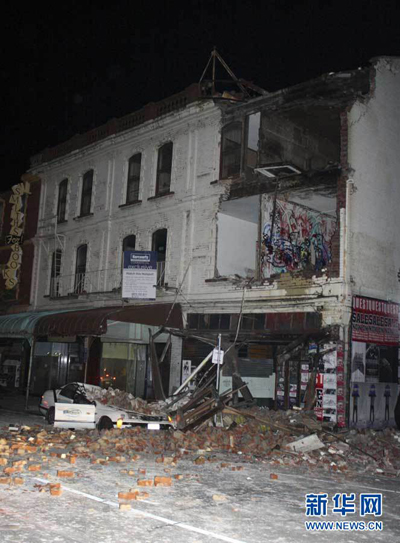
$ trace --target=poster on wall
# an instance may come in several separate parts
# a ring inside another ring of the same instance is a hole
[[[124,251],[122,286],[122,298],[149,300],[156,300],[157,269],[157,253],[153,251]]]
[[[350,425],[360,427],[372,427],[377,428],[394,425],[394,409],[398,394],[398,380],[399,368],[398,353],[399,331],[399,304],[358,296],[353,296],[352,319],[351,391],[350,402]]]

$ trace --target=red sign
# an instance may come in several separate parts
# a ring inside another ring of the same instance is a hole
[[[352,340],[354,341],[386,345],[398,345],[399,341],[399,305],[395,303],[369,298],[358,296],[353,296],[352,319]]]

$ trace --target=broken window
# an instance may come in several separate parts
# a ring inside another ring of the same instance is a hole
[[[137,202],[139,199],[140,177],[141,167],[141,153],[137,153],[129,159],[128,174],[126,203],[130,203]]]
[[[240,175],[241,167],[242,141],[242,122],[233,122],[226,126],[222,130],[221,157],[221,162],[220,177],[223,179],[235,176]]]
[[[68,183],[68,179],[63,179],[59,185],[58,197],[57,212],[57,222],[60,223],[64,222],[66,219],[66,209],[67,195]]]
[[[90,214],[91,210],[92,189],[93,181],[93,177],[94,171],[90,170],[85,173],[83,177],[82,188],[81,207],[80,212],[80,216],[85,216]]]
[[[161,195],[170,193],[171,176],[172,166],[173,146],[173,142],[169,142],[160,147],[158,154],[157,172],[156,187],[156,195]]]
[[[153,233],[152,240],[152,250],[157,252],[157,285],[162,286],[165,284],[165,263],[166,259],[167,237],[167,229],[160,229]]]
[[[80,294],[85,291],[86,266],[87,262],[87,245],[85,244],[77,247],[76,258],[76,266],[74,286],[74,294]]]
[[[52,257],[51,270],[50,293],[50,297],[58,297],[60,294],[60,281],[61,267],[62,253],[61,249],[57,249],[57,250],[53,252]]]

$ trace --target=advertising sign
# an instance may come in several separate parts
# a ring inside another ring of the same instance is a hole
[[[352,340],[360,342],[398,346],[399,336],[399,305],[395,303],[359,296],[353,296],[352,319]]]
[[[398,394],[398,382],[399,304],[354,295],[352,313],[351,375],[350,420],[350,426],[380,428],[394,425],[394,407],[396,403]]]
[[[157,252],[151,251],[124,251],[123,275],[122,282],[122,298],[150,300],[156,300],[157,269]]]

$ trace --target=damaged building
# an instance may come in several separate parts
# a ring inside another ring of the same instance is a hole
[[[214,85],[195,84],[185,91],[49,149],[32,158],[31,174],[41,177],[42,189],[33,270],[30,311],[41,313],[32,329],[32,389],[38,392],[74,379],[120,388],[149,399],[155,393],[150,358],[153,347],[162,361],[159,368],[165,394],[172,394],[209,353],[220,334],[233,362],[223,364],[219,391],[235,388],[235,376],[240,375],[258,404],[278,408],[315,404],[317,417],[341,426],[348,424],[378,426],[393,424],[393,411],[398,393],[398,317],[400,254],[396,220],[400,191],[398,182],[400,116],[397,109],[400,86],[400,59],[380,56],[365,68],[331,74],[273,93],[236,79],[237,91],[219,92]],[[128,250],[157,252],[157,293],[155,301],[122,298],[123,253]],[[315,398],[307,398],[307,387],[315,389]]]

